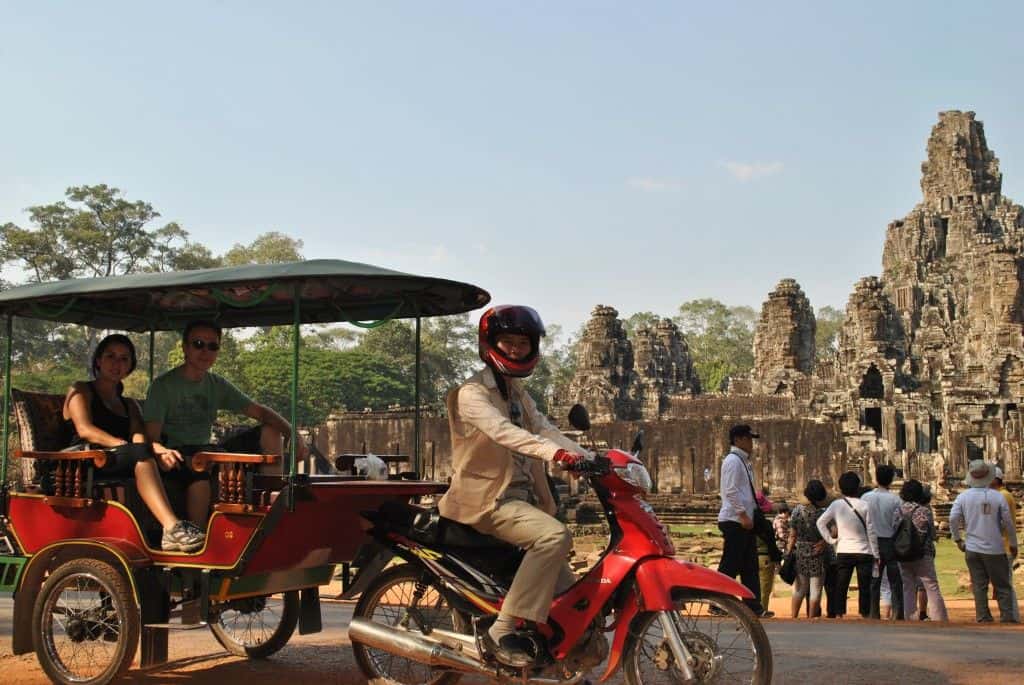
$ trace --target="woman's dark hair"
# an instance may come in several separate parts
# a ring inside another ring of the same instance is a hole
[[[911,479],[904,482],[900,490],[900,496],[902,500],[913,503],[924,504],[924,488],[921,482],[915,479]]]
[[[821,480],[813,479],[808,481],[803,493],[807,500],[813,503],[823,502],[827,497],[827,491]]]
[[[857,496],[860,488],[861,480],[857,473],[851,471],[842,474],[838,480],[839,488],[842,494],[849,497],[853,497]]]
[[[115,344],[119,344],[128,348],[131,362],[129,373],[133,372],[137,365],[137,356],[135,348],[132,342],[126,335],[120,334],[111,334],[102,339],[96,347],[92,356],[91,363],[91,373],[94,379],[97,375],[99,361],[103,354],[110,345]]]

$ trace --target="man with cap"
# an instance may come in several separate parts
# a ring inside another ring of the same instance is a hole
[[[1003,472],[1001,468],[997,466],[994,469],[994,476],[990,488],[1000,493],[1006,501],[1010,512],[1011,518],[1015,523],[1017,519],[1017,507],[1015,499],[1011,493],[1005,487],[1003,481]],[[1014,618],[1019,621],[1019,606],[1013,580],[1013,558],[1010,554],[1010,548],[1009,537],[1005,529],[1003,532],[1003,545],[1010,571],[1010,576],[1011,580],[1010,585],[1012,606],[1014,610]],[[997,599],[994,595],[992,599]]]
[[[721,507],[718,518],[718,526],[723,536],[723,554],[718,567],[718,571],[734,579],[739,574],[742,584],[753,592],[754,598],[744,601],[756,615],[767,618],[773,616],[772,612],[766,611],[761,602],[755,527],[755,510],[757,506],[750,457],[753,447],[753,440],[760,437],[749,425],[741,424],[732,427],[729,432],[730,450],[722,462],[720,480]]]
[[[958,495],[950,512],[949,525],[952,538],[959,548],[965,552],[965,560],[970,574],[977,621],[981,623],[993,622],[993,618],[988,606],[988,588],[990,581],[994,588],[1000,612],[1000,621],[1006,623],[1017,623],[1016,613],[1012,604],[1012,581],[1002,538],[1004,531],[1009,539],[1009,559],[1016,558],[1018,551],[1016,531],[1006,500],[989,487],[995,476],[994,466],[982,460],[974,460],[969,463],[964,482],[968,489]],[[961,527],[965,528],[965,538],[961,538]]]

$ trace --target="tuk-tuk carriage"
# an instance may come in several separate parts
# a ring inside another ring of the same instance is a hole
[[[23,286],[0,292],[0,313],[6,324],[3,461],[0,467],[0,590],[14,592],[13,653],[34,652],[53,682],[95,685],[109,682],[129,669],[141,640],[141,666],[165,663],[170,629],[208,625],[219,642],[231,653],[258,659],[283,648],[297,626],[301,634],[320,631],[319,587],[330,582],[336,565],[351,562],[365,538],[358,521],[360,511],[375,509],[384,502],[440,493],[444,485],[418,480],[367,481],[357,476],[299,474],[295,458],[300,324],[346,321],[356,323],[414,317],[417,331],[415,471],[419,471],[419,318],[465,312],[486,305],[490,295],[473,285],[336,260],[314,260],[302,262],[72,280]],[[115,496],[132,490],[131,478],[112,483],[96,476],[108,453],[97,450],[69,452],[47,441],[61,407],[33,406],[31,394],[15,392],[23,448],[8,456],[8,436],[11,411],[12,322],[15,316],[103,329],[149,333],[151,380],[155,331],[180,331],[190,319],[214,320],[224,328],[292,324],[291,423],[290,455],[262,455],[202,452],[193,457],[190,468],[211,470],[215,493],[204,546],[197,553],[164,552],[140,525],[140,511]],[[48,488],[8,482],[9,456],[48,464],[55,477]],[[267,597],[281,593],[284,599],[268,604]]]

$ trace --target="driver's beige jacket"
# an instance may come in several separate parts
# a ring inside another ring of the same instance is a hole
[[[512,457],[513,452],[533,458],[528,461],[532,473],[538,508],[553,515],[556,508],[545,474],[545,462],[550,462],[559,448],[586,453],[579,445],[567,438],[537,410],[535,402],[522,387],[519,379],[507,379],[510,398],[518,400],[523,412],[523,428],[516,426],[509,418],[509,404],[502,397],[490,368],[485,368],[447,395],[447,405],[452,444],[453,477],[449,489],[439,502],[440,515],[471,525],[493,509],[512,478],[515,463]]]

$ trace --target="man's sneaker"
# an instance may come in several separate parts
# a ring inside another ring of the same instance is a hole
[[[759,615],[760,618],[769,619],[774,617],[775,613],[773,611],[767,610],[763,610]]]
[[[170,529],[164,529],[161,544],[162,550],[168,552],[193,552],[201,548],[205,541],[205,533],[190,521],[180,520]]]

